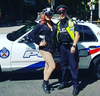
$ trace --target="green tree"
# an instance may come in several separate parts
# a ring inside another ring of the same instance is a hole
[[[59,6],[57,5],[62,4],[67,5],[68,9],[68,13],[71,18],[71,16],[74,17],[72,16],[78,17],[85,20],[89,18],[90,12],[89,14],[90,10],[90,9],[88,5],[86,4],[91,1],[89,0],[62,0],[64,1],[60,0],[56,0],[56,6]],[[95,0],[94,4],[96,5],[96,10],[98,6],[97,7],[99,0]],[[58,2],[59,2],[59,3],[58,4]],[[95,11],[95,10],[94,9],[94,11]]]

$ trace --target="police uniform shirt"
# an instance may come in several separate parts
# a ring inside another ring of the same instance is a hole
[[[59,35],[59,39],[60,43],[71,42],[72,42],[72,40],[69,34],[66,29],[68,26],[68,20],[67,18],[65,22],[61,22],[60,25],[60,29],[58,37]],[[74,31],[78,31],[79,29],[77,23],[73,25],[75,26]]]

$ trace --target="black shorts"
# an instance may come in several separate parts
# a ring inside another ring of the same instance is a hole
[[[47,51],[53,54],[56,50],[55,47],[49,46],[39,46],[39,50]]]

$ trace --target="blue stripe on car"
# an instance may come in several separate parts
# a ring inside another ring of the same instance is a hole
[[[38,62],[34,64],[32,64],[26,67],[16,70],[17,71],[35,71],[39,69],[44,68],[45,64],[45,61],[42,61]]]

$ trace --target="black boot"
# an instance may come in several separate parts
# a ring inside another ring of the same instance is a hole
[[[50,94],[49,85],[48,86],[48,81],[45,81],[44,79],[42,86],[45,93]]]
[[[53,91],[55,89],[50,85],[49,81],[48,83],[50,91]]]
[[[73,96],[77,96],[79,93],[79,89],[77,88],[73,88],[73,93],[72,91]]]

